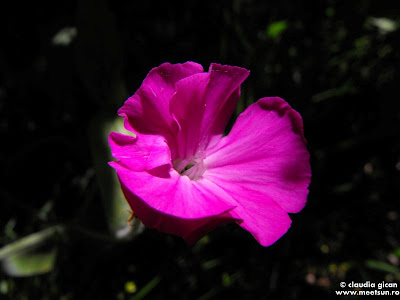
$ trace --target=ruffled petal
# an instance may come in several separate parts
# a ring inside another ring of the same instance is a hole
[[[229,203],[225,202],[217,192],[205,188],[201,182],[192,181],[186,176],[180,176],[173,168],[160,167],[147,172],[145,171],[139,172],[130,170],[126,166],[119,162],[110,162],[110,165],[115,168],[128,200],[132,208],[139,217],[148,218],[153,217],[140,211],[140,206],[138,203],[142,202],[151,208],[151,212],[155,214],[161,213],[170,217],[185,219],[198,219],[219,216],[235,207]],[[166,221],[160,220],[161,223],[167,223]]]
[[[221,136],[224,132],[230,118],[235,109],[240,93],[240,86],[246,79],[251,72],[243,68],[213,63],[210,66],[210,81],[205,95],[207,108],[203,118],[201,131],[204,136],[213,135]]]
[[[194,243],[217,226],[228,223],[233,221],[232,217],[228,212],[224,212],[218,215],[207,217],[192,219],[175,217],[153,209],[144,201],[133,194],[131,192],[122,182],[121,186],[127,200],[135,214],[147,228],[154,228],[162,232],[163,232],[179,236],[185,239],[187,243],[192,244]]]
[[[273,244],[287,232],[291,224],[291,220],[288,215],[281,207],[272,200],[259,195],[248,192],[245,196],[235,195],[235,197],[241,205],[236,208],[233,213],[233,217],[241,218],[243,221],[239,223],[240,226],[251,233],[258,242],[263,246],[269,246]],[[254,205],[255,200],[259,205]]]
[[[110,162],[110,165],[116,169],[124,194],[136,216],[149,228],[155,228],[163,232],[169,233],[183,237],[189,243],[193,243],[215,227],[219,225],[235,221],[230,212],[236,206],[222,200],[221,189],[210,189],[205,182],[202,183],[190,181],[187,176],[180,176],[173,170],[168,171],[163,167],[158,168],[147,172],[136,172],[126,168],[121,162]]]
[[[171,100],[171,107],[172,113],[179,126],[179,131],[176,137],[177,147],[177,158],[189,158],[195,155],[199,145],[200,129],[206,108],[205,95],[210,78],[210,73],[200,73],[184,78],[176,83],[176,93]]]
[[[218,137],[222,136],[223,132],[236,105],[240,92],[240,84],[249,76],[249,71],[240,67],[223,66],[216,64],[212,64],[209,73],[197,74],[184,78],[176,83],[176,93],[172,98],[170,104],[171,113],[179,125],[179,131],[176,139],[178,144],[177,149],[179,158],[188,158],[192,156],[200,157],[202,151],[206,148],[213,136],[218,135]]]
[[[245,206],[258,208],[262,218],[262,212],[272,201],[279,205],[286,212],[295,213],[300,211],[305,206],[311,175],[309,157],[303,132],[301,116],[295,111],[281,98],[263,98],[246,109],[238,118],[229,135],[221,139],[219,143],[214,147],[207,149],[204,164],[207,170],[202,176],[224,187],[228,186],[243,190],[243,193],[256,193],[262,195],[249,202]],[[249,226],[245,224],[241,226]]]
[[[237,207],[229,212],[232,218],[243,228],[250,232],[259,243],[264,246],[268,246],[276,242],[281,236],[285,234],[290,227],[291,221],[286,211],[281,208],[276,202],[255,190],[246,189],[244,186],[238,185],[234,182],[209,175],[203,180],[208,182],[208,186],[214,190],[223,190],[225,194],[223,199]]]
[[[158,67],[151,70],[136,93],[127,100],[117,113],[125,118],[125,126],[129,131],[151,134],[156,134],[169,136],[173,122],[170,113],[169,106],[169,102],[172,96],[175,92],[175,83],[183,78],[187,77],[194,74],[203,72],[202,66],[193,62],[187,62],[183,64],[175,64],[165,63]]]
[[[130,136],[115,132],[109,134],[109,142],[112,152],[113,157],[120,160],[120,163],[124,165],[131,170],[135,171],[150,170],[164,165],[171,166],[171,155],[170,150],[164,137],[155,135],[145,135],[141,134],[136,137]]]

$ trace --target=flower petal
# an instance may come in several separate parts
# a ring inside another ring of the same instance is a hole
[[[205,98],[204,96],[210,79],[210,73],[200,73],[184,78],[176,83],[176,93],[171,100],[171,108],[173,115],[179,126],[179,131],[176,137],[177,147],[177,158],[189,158],[195,155],[199,145],[200,129],[206,107]]]
[[[284,211],[294,213],[298,212],[305,206],[311,175],[309,157],[303,132],[301,116],[295,111],[281,98],[263,98],[250,106],[239,116],[230,133],[225,137],[213,148],[207,149],[204,163],[207,169],[203,176],[222,185],[231,183],[240,188],[250,193],[257,191],[265,197],[266,201],[274,200]],[[261,197],[254,200],[254,206],[266,207]]]
[[[232,181],[226,181],[220,178],[208,175],[204,180],[208,182],[208,186],[215,190],[222,190],[225,192],[224,199],[237,207],[229,212],[240,226],[250,232],[261,245],[268,246],[277,241],[281,236],[285,234],[290,227],[291,221],[287,213],[274,201],[263,194],[255,190],[250,190]]]
[[[175,83],[185,77],[198,73],[203,72],[202,66],[193,62],[187,62],[183,64],[175,64],[165,63],[151,70],[136,93],[127,100],[117,113],[125,118],[125,128],[131,131],[137,131],[141,133],[169,135],[173,121],[170,115],[169,104],[170,98],[175,92]]]
[[[165,138],[157,135],[147,135],[141,134],[136,137],[130,136],[115,132],[111,132],[109,136],[109,143],[114,157],[120,160],[121,163],[131,170],[135,171],[150,170],[154,168],[166,165],[171,166],[171,154]]]
[[[211,138],[216,135],[221,137],[230,117],[233,112],[240,93],[239,91],[241,83],[246,79],[249,74],[248,70],[242,68],[212,64],[208,73],[197,74],[184,78],[176,83],[176,94],[173,95],[170,104],[171,113],[174,117],[179,125],[180,130],[177,136],[178,150],[178,157],[184,159],[195,155],[199,157],[199,151],[203,151],[209,143]]]
[[[216,226],[232,222],[232,218],[228,211],[220,214],[207,217],[193,219],[181,218],[175,217],[153,209],[147,203],[130,192],[123,183],[121,185],[122,189],[132,209],[145,226],[149,228],[154,228],[162,232],[173,234],[181,237],[185,239],[187,243],[192,244],[216,227]]]
[[[183,219],[198,219],[218,216],[234,208],[234,206],[224,201],[217,192],[205,189],[202,183],[190,180],[187,176],[180,176],[175,170],[171,168],[166,172],[164,167],[154,169],[148,172],[144,171],[140,172],[130,170],[124,165],[119,162],[110,162],[110,165],[115,168],[126,196],[132,208],[142,221],[141,217],[146,218],[152,218],[140,212],[141,204],[139,203],[144,203],[151,208],[153,214],[163,214],[171,217]],[[161,219],[160,223],[165,223]]]
[[[136,172],[129,169],[119,162],[111,162],[110,165],[116,169],[125,196],[134,212],[145,225],[150,228],[155,228],[163,232],[174,234],[182,237],[189,243],[193,243],[213,228],[219,225],[231,222],[235,220],[229,213],[235,206],[226,202],[221,199],[221,192],[219,188],[214,191],[209,189],[203,184],[190,181],[186,176],[180,176],[173,170],[166,175],[165,170],[161,169],[154,169],[148,172]]]
[[[207,108],[203,120],[201,131],[204,135],[216,135],[220,136],[222,135],[231,116],[235,109],[240,93],[240,86],[249,75],[251,73],[246,69],[232,66],[216,64],[214,63],[210,65],[209,73],[210,71],[210,80],[205,97],[206,97]]]

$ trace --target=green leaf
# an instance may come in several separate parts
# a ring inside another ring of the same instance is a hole
[[[7,245],[0,249],[0,259],[2,262],[2,268],[8,275],[18,277],[31,276],[41,274],[51,271],[54,265],[57,251],[53,239],[55,235],[63,231],[63,227],[58,225],[43,230],[39,232],[31,234],[12,243]]]
[[[327,100],[327,99],[331,99],[335,97],[340,97],[346,95],[350,95],[354,94],[357,90],[352,84],[351,82],[347,82],[341,86],[336,88],[329,89],[319,93],[312,96],[312,101],[316,103]]]
[[[61,225],[58,225],[48,228],[36,233],[31,234],[27,236],[9,244],[0,249],[0,261],[10,256],[19,252],[32,250],[38,247],[44,243],[50,238],[54,236],[56,233],[60,233],[65,229]]]
[[[387,263],[375,260],[367,260],[365,263],[367,267],[380,271],[384,271],[383,272],[396,274],[400,273],[400,270],[396,267]]]
[[[368,19],[368,21],[369,23],[377,27],[379,30],[381,34],[386,34],[397,30],[398,29],[398,25],[394,20],[387,18],[380,18],[372,17]]]
[[[224,287],[228,287],[231,286],[232,282],[232,280],[230,276],[227,272],[223,272],[222,275],[222,284]]]
[[[146,296],[159,284],[160,280],[161,280],[159,276],[156,276],[143,287],[132,299],[133,300],[138,300],[142,299]]]
[[[55,247],[47,251],[40,253],[29,252],[25,253],[18,253],[10,256],[4,260],[2,265],[3,269],[8,275],[18,277],[24,277],[42,274],[51,271],[53,268],[56,257],[57,252]]]
[[[267,36],[275,39],[276,38],[280,36],[283,31],[285,31],[287,27],[287,23],[285,20],[281,20],[273,23],[268,26],[267,31]]]

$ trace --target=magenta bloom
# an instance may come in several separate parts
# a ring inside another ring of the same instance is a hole
[[[249,71],[242,68],[212,63],[208,72],[203,72],[202,66],[193,62],[172,65],[167,62],[151,70],[136,93],[127,100],[117,113],[124,118],[126,129],[135,133],[135,137],[112,132],[109,137],[112,154],[118,160],[109,164],[116,169],[124,193],[135,214],[147,226],[165,232],[181,236],[191,244],[219,224],[235,222],[248,231],[264,246],[270,245],[287,232],[291,223],[288,213],[297,213],[305,206],[311,174],[309,159],[301,116],[279,97],[263,98],[248,107],[239,117],[228,135],[222,136],[226,126],[234,110],[240,94],[240,85],[249,76]]]

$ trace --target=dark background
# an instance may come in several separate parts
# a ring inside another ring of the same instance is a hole
[[[335,297],[340,282],[399,282],[400,231],[399,216],[400,162],[400,112],[399,83],[400,9],[386,5],[384,1],[187,1],[183,2],[81,0],[77,2],[57,1],[42,4],[32,1],[1,9],[0,84],[0,246],[4,246],[34,232],[39,232],[56,224],[69,224],[71,228],[55,235],[51,243],[57,247],[56,261],[51,271],[41,275],[11,277],[5,268],[0,274],[0,297],[12,299],[137,299],[145,297],[152,299],[318,299]],[[263,96],[280,96],[302,115],[313,170],[307,207],[298,215],[291,215],[293,222],[290,231],[268,249],[260,246],[249,233],[234,224],[220,226],[192,247],[179,238],[147,229],[132,240],[120,241],[108,237],[106,219],[97,182],[90,139],[97,129],[89,126],[100,115],[114,116],[126,97],[134,93],[150,69],[164,62],[178,63],[190,60],[201,63],[206,70],[211,62],[241,66],[252,72],[242,87],[242,95],[237,112]],[[64,44],[54,37],[65,27],[72,33]]]

